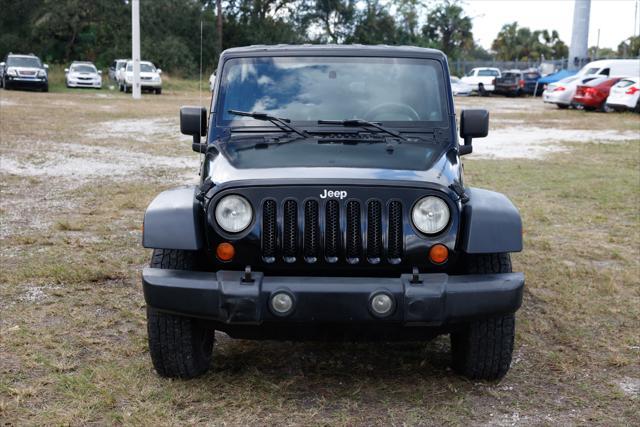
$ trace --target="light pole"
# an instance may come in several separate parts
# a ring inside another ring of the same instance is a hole
[[[132,0],[132,51],[133,73],[132,95],[133,99],[141,99],[140,73],[140,36],[139,13],[139,0]]]

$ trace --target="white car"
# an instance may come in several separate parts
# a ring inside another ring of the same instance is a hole
[[[215,72],[211,74],[209,80],[210,91],[212,92],[214,91],[216,78]]]
[[[160,75],[163,71],[161,69],[157,69],[154,64],[148,61],[140,61],[140,79],[141,89],[155,92],[157,94],[161,94],[162,90],[162,80]],[[129,61],[121,75],[119,82],[119,87],[121,91],[127,92],[131,92],[133,83],[133,61]]]
[[[575,94],[577,86],[585,84],[596,79],[606,80],[606,76],[590,75],[573,75],[553,83],[548,84],[542,94],[543,102],[547,103],[556,104],[558,108],[565,109],[571,106],[572,100]]]
[[[605,105],[613,110],[620,111],[631,110],[637,113],[640,113],[640,77],[629,77],[621,80],[611,88],[610,92]]]
[[[452,91],[453,96],[466,96],[470,95],[473,91],[473,87],[470,85],[462,81],[456,76],[450,76],[451,85]]]
[[[94,64],[90,62],[85,62],[75,61],[69,66],[71,67],[65,69],[65,83],[67,88],[75,88],[82,87],[100,89],[102,86],[102,71],[97,70]]]
[[[461,81],[472,86],[473,90],[478,92],[480,95],[484,95],[488,92],[494,91],[495,87],[495,80],[501,76],[501,72],[498,68],[484,67],[478,67],[472,69],[469,73],[462,77]]]

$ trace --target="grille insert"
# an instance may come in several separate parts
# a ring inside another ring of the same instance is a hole
[[[287,200],[284,205],[283,232],[283,254],[285,262],[295,262],[297,252],[298,230],[297,205],[296,201],[292,200]]]
[[[378,201],[371,201],[368,203],[367,222],[367,257],[369,262],[373,264],[379,263],[382,256],[383,245],[382,240],[382,214],[381,203]]]
[[[340,210],[338,202],[335,200],[329,200],[326,205],[325,247],[325,252],[326,260],[332,263],[337,261],[339,256],[338,251],[339,246],[341,246],[340,237]]]
[[[277,213],[276,202],[273,200],[268,200],[264,202],[263,209],[262,232],[262,252],[264,261],[268,263],[272,263],[275,261],[277,242]]]
[[[319,233],[320,235],[318,216],[318,202],[314,200],[310,200],[305,203],[304,226],[304,255],[305,261],[312,263],[317,261],[319,249]]]
[[[346,210],[347,244],[346,251],[347,263],[354,264],[359,262],[361,255],[362,245],[361,220],[360,203],[352,200],[347,203]]]
[[[402,212],[402,204],[398,201],[393,201],[389,204],[388,227],[388,254],[389,262],[396,264],[400,262],[402,256],[403,246],[403,235]]]

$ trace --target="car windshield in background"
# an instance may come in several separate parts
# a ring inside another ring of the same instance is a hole
[[[156,68],[152,65],[147,63],[141,63],[140,66],[140,72],[156,72]],[[127,71],[133,71],[133,67],[132,64],[128,64],[126,70]]]
[[[74,72],[83,73],[95,73],[97,72],[96,68],[90,65],[75,65],[70,69]]]
[[[26,67],[41,68],[41,63],[38,58],[32,57],[9,57],[7,60],[7,67]]]
[[[495,70],[479,70],[478,72],[478,76],[498,76],[498,72]]]
[[[539,74],[535,73],[525,73],[524,76],[526,79],[530,79],[530,80],[534,79],[538,79],[539,78]]]
[[[317,120],[361,119],[383,123],[387,126],[446,126],[447,104],[444,96],[443,69],[438,61],[426,59],[348,57],[266,57],[230,59],[225,63],[221,79],[221,89],[218,107],[219,125],[248,126],[265,126],[265,122],[260,122],[250,118],[231,115],[228,110],[253,111],[286,118],[303,125],[317,125]]]

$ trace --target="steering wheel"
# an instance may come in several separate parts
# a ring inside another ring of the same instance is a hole
[[[403,115],[411,121],[420,121],[420,116],[410,105],[395,103],[382,103],[368,110],[364,115],[365,120],[371,121],[376,120],[399,120],[397,119],[384,119],[385,115],[391,112],[395,112],[399,115]]]

